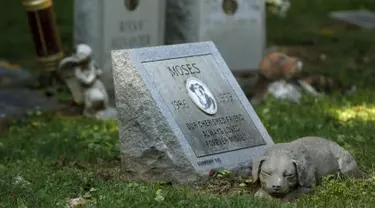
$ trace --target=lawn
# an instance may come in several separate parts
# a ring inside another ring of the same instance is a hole
[[[314,194],[305,196],[293,203],[282,203],[259,200],[252,197],[253,188],[242,187],[244,181],[224,179],[214,180],[209,185],[197,191],[190,187],[169,186],[160,184],[126,182],[119,171],[119,151],[117,125],[114,121],[101,122],[80,118],[58,115],[42,115],[38,112],[32,112],[29,117],[16,122],[5,132],[0,135],[0,207],[66,207],[66,200],[79,197],[85,198],[87,207],[252,207],[373,207],[375,203],[375,178],[366,181],[337,179],[325,181]],[[276,100],[271,98],[263,105],[255,108],[259,116],[275,142],[290,141],[299,137],[310,135],[322,136],[337,142],[353,154],[363,170],[373,174],[375,170],[373,163],[375,159],[375,97],[375,31],[365,30],[331,21],[328,17],[328,12],[333,10],[365,8],[375,10],[374,0],[292,0],[292,6],[288,17],[282,19],[269,15],[267,19],[267,39],[269,45],[282,45],[293,49],[293,55],[298,55],[305,61],[305,71],[316,72],[339,79],[348,85],[356,85],[358,89],[354,95],[346,96],[336,93],[320,99],[305,96],[299,105]],[[3,16],[0,26],[0,57],[34,70],[34,50],[24,9],[19,1],[0,1]],[[59,28],[66,53],[70,53],[72,42],[72,0],[55,1],[55,7]],[[327,58],[323,61],[319,58],[322,53]]]

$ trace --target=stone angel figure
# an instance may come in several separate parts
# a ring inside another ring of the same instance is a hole
[[[112,111],[114,110],[109,108],[109,104],[108,95],[105,86],[99,78],[103,71],[98,67],[96,63],[92,58],[92,51],[91,47],[85,44],[78,44],[75,49],[74,53],[72,55],[61,60],[59,64],[59,72],[62,77],[65,81],[69,88],[73,96],[74,101],[78,104],[84,104],[84,110],[83,115],[89,117],[102,117],[109,114],[104,111]]]

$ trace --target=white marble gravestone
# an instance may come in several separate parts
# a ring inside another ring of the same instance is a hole
[[[262,153],[266,144],[273,144],[272,140],[214,44],[210,41],[204,42],[112,51],[113,73],[116,99],[123,170],[136,179],[165,180],[188,183],[208,174],[211,169],[218,168],[232,169],[242,165],[251,163],[254,157],[258,157]]]
[[[84,43],[90,45],[94,52],[94,58],[103,70],[102,79],[111,98],[113,94],[113,81],[111,69],[111,62],[110,51],[115,49],[132,48],[162,45],[164,44],[164,29],[165,7],[165,0],[150,0],[146,1],[132,0],[75,0],[74,7],[74,44]],[[135,7],[126,7],[125,2],[136,2]]]
[[[167,0],[166,37],[167,44],[171,44],[204,41],[213,41],[233,72],[241,72],[251,70],[257,70],[259,63],[263,57],[265,50],[265,4],[264,0]],[[228,14],[224,11],[234,11]]]

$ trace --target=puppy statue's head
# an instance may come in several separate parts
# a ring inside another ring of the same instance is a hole
[[[299,181],[298,166],[297,162],[293,160],[287,156],[273,155],[275,156],[264,156],[254,160],[252,174],[255,181],[259,181],[262,188],[269,193],[272,197],[282,197],[294,189],[299,185]]]

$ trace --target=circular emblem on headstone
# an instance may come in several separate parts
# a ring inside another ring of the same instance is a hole
[[[216,114],[217,110],[217,104],[215,99],[213,95],[207,86],[201,81],[200,80],[193,77],[191,77],[186,80],[186,89],[188,92],[189,97],[190,97],[194,104],[204,112],[210,115]]]

